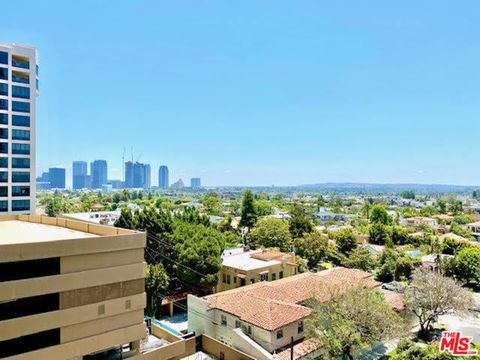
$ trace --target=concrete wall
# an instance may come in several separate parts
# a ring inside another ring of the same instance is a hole
[[[201,335],[201,342],[202,350],[207,353],[211,354],[217,358],[221,357],[222,352],[224,356],[224,359],[233,360],[255,360],[257,359],[247,354],[226,345],[222,343],[207,335]]]

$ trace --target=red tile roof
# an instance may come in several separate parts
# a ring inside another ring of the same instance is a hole
[[[305,273],[271,282],[262,282],[239,288],[211,295],[205,297],[209,309],[218,309],[236,316],[244,321],[267,330],[272,331],[309,316],[313,310],[301,304],[307,300],[314,299],[321,301],[328,301],[334,294],[355,286],[375,287],[380,286],[378,282],[372,280],[372,274],[363,271],[338,267],[315,273]]]

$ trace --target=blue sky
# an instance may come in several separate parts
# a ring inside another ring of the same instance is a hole
[[[480,184],[479,148],[480,130],[480,26],[478,19],[480,4],[475,1],[245,1],[45,1],[24,0],[3,2],[0,40],[39,47],[41,95],[38,99],[37,162],[40,170],[56,165],[71,167],[71,160],[106,159],[109,163],[109,177],[120,178],[122,153],[125,147],[127,155],[152,164],[153,183],[157,182],[158,165],[166,164],[170,167],[172,180],[201,176],[204,185],[285,185],[334,181]]]

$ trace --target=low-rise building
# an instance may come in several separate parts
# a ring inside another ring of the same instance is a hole
[[[305,321],[312,313],[312,309],[307,306],[309,301],[329,301],[334,293],[358,286],[373,288],[381,285],[372,279],[372,274],[358,270],[342,268],[334,268],[315,273],[309,272],[271,282],[261,282],[240,288],[218,293],[200,298],[192,295],[188,296],[188,327],[198,335],[205,335],[217,340],[227,346],[243,352],[256,359],[265,360],[282,359],[287,352],[293,338],[298,356],[294,359],[300,359],[315,355],[320,348],[311,340],[304,340]],[[386,295],[386,299],[398,309],[402,309],[401,295],[381,289]]]
[[[295,261],[295,256],[292,254],[269,250],[247,250],[242,247],[231,249],[226,249],[222,255],[222,267],[218,274],[218,283],[216,287],[216,292],[228,290],[263,281],[271,281],[291,276],[296,274],[298,265]]]
[[[187,341],[156,326],[152,327],[149,335],[144,320],[145,294],[144,289],[145,275],[144,248],[146,244],[145,233],[67,219],[28,215],[8,215],[0,218],[0,357],[12,360],[45,359],[91,359],[111,357],[138,360],[173,359],[186,353]]]
[[[408,226],[414,227],[423,225],[427,225],[431,227],[437,227],[438,225],[438,220],[433,218],[417,216],[418,217],[414,217],[406,218],[402,221]]]
[[[477,241],[480,241],[480,221],[478,221],[473,223],[467,224],[467,226]]]

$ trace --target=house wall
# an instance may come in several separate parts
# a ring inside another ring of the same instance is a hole
[[[223,352],[224,359],[233,360],[255,360],[257,359],[243,352],[237,350],[218,341],[211,337],[206,335],[201,335],[201,342],[202,350],[207,353],[212,355],[219,359]]]

